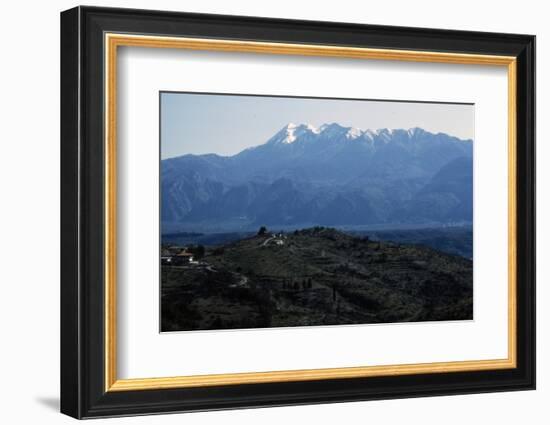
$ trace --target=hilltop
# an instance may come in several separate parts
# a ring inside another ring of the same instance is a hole
[[[442,253],[426,247],[371,240],[365,237],[354,237],[331,228],[315,227],[288,233],[269,233],[258,235],[220,246],[206,249],[205,256],[195,265],[162,268],[162,322],[164,331],[175,330],[242,328],[399,322],[437,320],[455,320],[472,319],[472,260]]]

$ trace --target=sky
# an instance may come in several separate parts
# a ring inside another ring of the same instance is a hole
[[[382,128],[397,129],[406,129],[418,127],[434,133],[441,132],[464,139],[474,139],[474,105],[362,100],[352,100],[231,95],[161,92],[161,159],[188,154],[214,153],[225,156],[233,155],[249,147],[263,144],[288,123],[308,123],[317,127],[323,124],[335,122],[343,126],[374,130]]]

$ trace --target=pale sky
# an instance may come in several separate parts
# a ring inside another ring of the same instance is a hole
[[[213,153],[226,156],[235,154],[249,147],[262,144],[288,123],[308,123],[317,127],[323,124],[335,122],[343,126],[374,130],[382,128],[403,129],[418,127],[434,133],[443,132],[464,139],[474,139],[474,104],[452,104],[364,100],[351,100],[207,94],[161,92],[161,159],[188,154],[198,154]]]

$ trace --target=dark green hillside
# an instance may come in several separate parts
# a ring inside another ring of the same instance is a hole
[[[317,227],[286,234],[267,234],[248,238],[220,247],[207,249],[205,257],[198,262],[183,265],[162,267],[162,331],[181,330],[326,325],[440,320],[457,320],[472,319],[472,262],[462,257],[444,254],[429,248],[385,242],[375,242],[345,234],[333,229]]]

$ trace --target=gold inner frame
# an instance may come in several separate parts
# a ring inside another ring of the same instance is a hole
[[[169,37],[107,33],[104,40],[105,52],[105,212],[105,375],[105,391],[122,391],[245,384],[401,375],[491,370],[515,368],[517,364],[516,349],[517,325],[516,318],[517,252],[516,205],[517,201],[516,190],[516,57],[504,56],[350,47],[209,39]],[[353,367],[202,375],[121,379],[117,379],[116,268],[117,263],[116,248],[116,213],[117,209],[116,182],[117,64],[117,49],[121,46],[238,52],[269,54],[315,56],[401,61],[503,66],[507,68],[508,76],[508,356],[504,359],[443,362]]]

